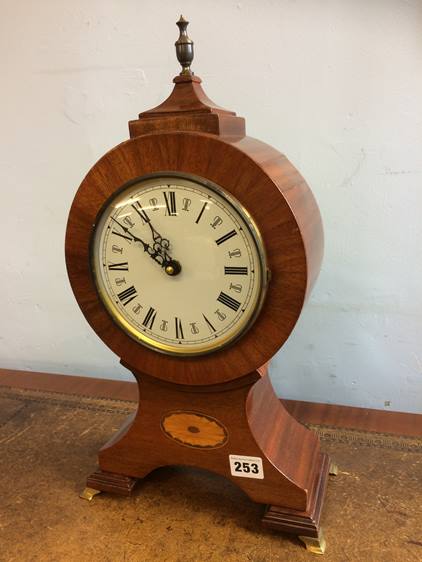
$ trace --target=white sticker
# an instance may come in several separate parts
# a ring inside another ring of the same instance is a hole
[[[238,455],[229,455],[230,467],[231,471],[231,475],[239,477],[262,479],[264,479],[264,476],[262,460],[260,457],[253,457]]]

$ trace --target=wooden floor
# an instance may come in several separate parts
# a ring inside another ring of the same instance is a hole
[[[356,429],[407,436],[422,437],[422,415],[336,405],[289,400],[283,400],[285,407],[301,422]],[[137,401],[137,388],[136,383],[121,381],[33,372],[0,369],[0,385],[21,388],[117,399]]]

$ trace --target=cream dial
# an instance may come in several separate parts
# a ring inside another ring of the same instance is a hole
[[[251,326],[259,311],[265,295],[267,275],[264,249],[259,233],[250,216],[240,203],[218,186],[199,178],[166,174],[142,178],[121,190],[106,206],[101,213],[94,229],[91,259],[95,282],[102,301],[117,324],[136,340],[159,351],[177,355],[203,354],[217,350],[238,338]]]

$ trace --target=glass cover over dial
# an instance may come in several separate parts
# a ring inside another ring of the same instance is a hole
[[[204,179],[173,174],[164,174],[141,178],[120,190],[104,207],[94,228],[91,257],[95,282],[102,301],[116,323],[137,341],[156,350],[176,355],[190,355],[210,353],[236,340],[252,325],[262,305],[266,290],[267,272],[264,249],[258,230],[249,214],[239,202],[221,188]]]

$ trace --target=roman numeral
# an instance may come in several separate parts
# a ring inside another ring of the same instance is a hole
[[[233,266],[235,267],[224,267],[224,273],[227,275],[247,275],[248,273],[248,268],[246,267],[239,267]]]
[[[128,271],[128,262],[123,262],[121,263],[110,263],[108,266],[108,270],[115,271]]]
[[[204,314],[203,313],[203,317],[207,325],[211,332],[216,332],[216,329],[214,327]]]
[[[132,286],[117,294],[118,297],[125,307],[128,304],[137,297],[137,291],[134,286]]]
[[[171,191],[167,192],[163,192],[165,200],[166,206],[166,215],[172,216],[176,216],[177,215],[176,210],[176,200],[175,193],[174,191]]]
[[[182,324],[181,320],[179,318],[175,317],[175,325],[176,335],[176,339],[184,339]]]
[[[142,224],[151,222],[147,214],[140,203],[138,202],[140,201],[136,201],[132,206],[136,212],[137,212],[140,217],[142,221]]]
[[[135,224],[131,218],[130,216],[126,216],[123,218],[123,222],[127,225],[128,228],[132,228],[136,225]]]
[[[235,299],[223,292],[220,292],[220,294],[216,300],[220,302],[229,308],[235,311],[239,309],[241,303]]]
[[[142,323],[146,328],[152,329],[156,316],[156,311],[154,308],[150,307]]]
[[[208,202],[205,202],[195,222],[197,224],[198,224],[207,206]]]
[[[223,236],[216,240],[215,241],[217,245],[220,245],[230,239],[236,235],[237,235],[237,233],[234,229]]]
[[[124,234],[122,234],[114,230],[112,230],[112,233],[116,235],[129,241],[130,241],[134,240],[130,237]]]

